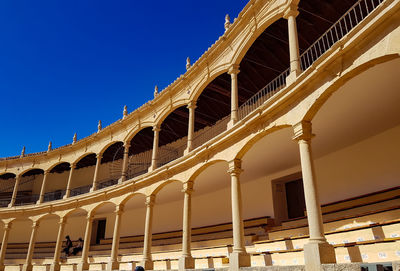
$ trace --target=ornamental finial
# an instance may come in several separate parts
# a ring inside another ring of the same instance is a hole
[[[25,155],[25,146],[23,146],[20,157],[24,157]]]
[[[158,94],[158,87],[156,84],[154,91],[154,99]]]
[[[53,142],[49,141],[47,152],[50,152],[52,149],[52,143]]]
[[[225,27],[225,31],[227,31],[231,24],[230,22],[230,18],[229,14],[226,14],[225,18],[225,22],[224,27]]]
[[[123,111],[123,118],[126,118],[128,114],[127,107],[125,104]]]
[[[96,132],[100,132],[102,129],[102,125],[101,120],[99,120],[98,125],[98,131]]]
[[[73,137],[73,143],[72,144],[76,143],[77,139],[77,133],[75,133]]]
[[[186,70],[188,70],[191,66],[191,62],[189,57],[187,57],[186,62]]]

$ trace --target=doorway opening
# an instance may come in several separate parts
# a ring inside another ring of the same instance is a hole
[[[306,216],[305,215],[305,201],[303,184],[301,172],[300,172],[277,179],[271,181],[272,185],[273,199],[275,219],[275,225],[281,225],[281,222],[290,219],[294,219]]]
[[[104,218],[100,219],[96,219],[93,221],[91,241],[91,244],[100,244],[100,240],[104,239],[105,238],[106,226],[106,219]]]

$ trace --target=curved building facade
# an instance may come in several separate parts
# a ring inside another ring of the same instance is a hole
[[[232,23],[226,18],[224,34],[193,64],[187,63],[187,71],[162,91],[155,90],[154,99],[129,114],[125,109],[121,119],[89,136],[62,147],[43,152],[0,159],[0,235],[1,239],[0,270],[130,270],[137,265],[156,270],[230,267],[234,271],[242,267],[291,266],[312,270],[331,269],[346,263],[349,270],[360,270],[360,264],[392,262],[400,261],[400,73],[400,0],[389,0],[277,1],[251,0]],[[61,252],[65,235],[70,235],[74,242],[80,237],[84,239],[83,250],[76,256],[64,257]]]

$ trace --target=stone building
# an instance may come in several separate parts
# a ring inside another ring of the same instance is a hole
[[[230,267],[230,271],[245,267],[299,270],[361,270],[360,265],[380,263],[399,270],[396,261],[400,261],[400,26],[400,0],[271,0],[251,0],[233,22],[227,15],[224,34],[195,62],[187,61],[187,71],[162,91],[155,89],[153,100],[129,113],[125,108],[121,119],[106,127],[99,126],[95,134],[78,140],[75,134],[72,144],[43,152],[0,159],[0,235],[1,239],[0,270],[131,270],[137,265],[156,270]],[[65,259],[61,253],[63,239],[68,233],[74,242],[80,237],[85,240],[82,253]]]

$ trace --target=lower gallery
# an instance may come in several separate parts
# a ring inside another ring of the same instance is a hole
[[[132,270],[139,265],[148,270],[222,269],[235,270],[400,270],[400,26],[400,0],[333,1],[326,3],[317,0],[279,1],[251,0],[233,22],[226,18],[224,34],[192,66],[188,60],[187,71],[164,90],[155,92],[153,100],[130,113],[125,109],[121,119],[88,137],[78,140],[74,137],[72,144],[43,152],[0,159],[0,271],[119,270]],[[84,240],[82,251],[68,257],[63,251],[67,234],[76,246],[80,237]]]

